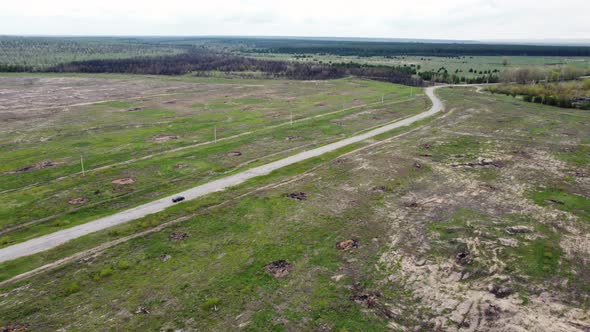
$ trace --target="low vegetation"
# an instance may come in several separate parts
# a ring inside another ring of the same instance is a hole
[[[437,90],[449,109],[444,116],[429,119],[411,129],[383,135],[382,139],[404,134],[385,143],[365,142],[366,149],[339,157],[336,153],[290,167],[225,192],[204,197],[116,229],[122,236],[143,222],[154,225],[186,215],[188,220],[167,229],[137,238],[103,252],[6,288],[0,300],[0,326],[26,326],[33,330],[112,330],[333,330],[430,330],[455,331],[467,329],[478,331],[508,330],[516,326],[529,330],[543,330],[549,326],[570,332],[589,325],[587,309],[590,305],[588,242],[588,164],[579,161],[581,147],[588,142],[589,113],[527,103],[507,96],[478,93],[474,89],[448,88]],[[116,233],[112,229],[61,247],[73,252],[93,236],[97,242]],[[9,263],[1,265],[3,273],[13,273],[20,267]]]
[[[525,84],[504,84],[486,88],[490,92],[522,97],[524,101],[568,108],[590,109],[590,78],[582,81],[557,82],[549,83]]]

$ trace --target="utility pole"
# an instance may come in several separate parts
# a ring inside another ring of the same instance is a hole
[[[217,133],[216,126],[214,126],[214,143],[218,142],[217,141]]]
[[[85,176],[85,170],[84,168],[83,157],[81,153],[80,158],[82,173],[82,175]]]
[[[384,104],[384,94],[382,94],[382,98],[381,103]]]
[[[292,127],[293,123],[293,112],[290,112],[290,124]]]

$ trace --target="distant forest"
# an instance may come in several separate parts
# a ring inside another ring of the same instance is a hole
[[[400,55],[415,56],[590,56],[590,46],[565,46],[493,44],[459,43],[434,43],[400,42],[347,41],[331,40],[285,39],[241,38],[212,38],[208,41],[223,44],[241,47],[242,52],[263,53],[276,53],[299,54],[311,53],[318,54],[328,54],[346,56],[396,56]]]
[[[458,43],[394,42],[329,40],[285,38],[211,37],[59,37],[0,37],[0,72],[47,72],[114,73],[176,75],[190,74],[204,76],[214,75],[218,72],[231,73],[231,76],[300,79],[304,80],[340,78],[353,75],[359,77],[409,85],[422,86],[424,81],[455,83],[499,82],[498,71],[479,71],[479,76],[463,75],[456,71],[450,73],[444,66],[436,70],[421,70],[417,65],[371,65],[352,62],[340,63],[306,62],[249,58],[249,54],[282,53],[299,55],[313,53],[363,57],[374,56],[392,57],[405,55],[458,57],[477,56],[590,56],[590,47],[572,46],[499,45],[470,43]]]
[[[105,59],[77,61],[61,64],[43,70],[44,72],[75,73],[117,73],[171,75],[179,75],[191,73],[204,76],[213,71],[249,74],[253,72],[262,73],[269,77],[274,77],[305,80],[341,78],[352,75],[359,77],[409,85],[423,86],[423,79],[411,77],[416,73],[414,68],[402,66],[374,66],[351,63],[341,64],[321,64],[255,59],[224,53],[213,52],[205,50],[195,49],[184,54],[170,56],[148,57],[140,57],[124,59]]]

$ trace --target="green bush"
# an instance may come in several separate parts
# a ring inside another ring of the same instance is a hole
[[[81,288],[80,287],[79,283],[74,281],[66,285],[64,289],[64,294],[67,295],[73,294],[79,292]]]
[[[117,268],[121,270],[125,270],[129,268],[130,268],[131,264],[129,261],[123,259],[123,260],[118,261],[117,266]]]
[[[220,303],[220,299],[216,298],[209,298],[211,299],[207,299],[201,306],[202,309],[206,311],[209,311],[213,309],[216,309],[217,305]]]

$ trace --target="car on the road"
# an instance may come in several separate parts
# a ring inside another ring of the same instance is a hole
[[[176,203],[181,201],[185,200],[185,197],[181,196],[177,196],[172,198],[172,202]]]

